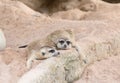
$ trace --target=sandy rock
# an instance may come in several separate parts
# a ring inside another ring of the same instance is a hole
[[[118,17],[120,14],[118,11],[119,11],[120,5],[118,4],[113,4],[107,3],[103,1],[99,0],[83,0],[80,2],[77,0],[71,0],[68,2],[61,2],[61,4],[56,1],[57,2],[53,3],[58,5],[53,5],[53,8],[49,7],[45,8],[44,7],[42,8],[37,6],[39,2],[39,6],[44,3],[48,4],[47,3],[46,1],[34,1],[34,0],[30,2],[29,0],[21,0],[21,1],[29,6],[30,5],[33,5],[37,7],[35,8],[36,7],[32,7],[30,6],[31,8],[36,10],[38,11],[42,10],[40,11],[42,12],[49,16],[49,12],[47,8],[50,8],[52,12],[52,15],[50,14],[52,17],[52,18],[65,19],[72,20],[70,19],[77,20],[99,20],[114,19],[119,18],[115,16],[117,15]],[[90,13],[88,12],[84,12],[86,11],[88,10],[93,11]],[[77,11],[80,9],[83,10],[81,11]],[[56,7],[59,5],[61,7]],[[114,9],[117,7],[117,8],[115,11]],[[62,8],[66,8],[66,10],[64,9]],[[77,7],[78,10],[76,10]],[[79,5],[80,3],[80,7]],[[111,11],[112,9],[112,13]],[[85,11],[83,12],[82,11],[83,11]]]
[[[87,17],[83,20],[109,20],[107,19],[111,20],[118,19],[120,18],[119,15],[120,17],[120,12],[117,11],[120,11],[119,7],[120,9],[120,4],[119,3],[117,4],[106,3],[106,2],[99,0],[93,0],[94,3],[97,4],[97,8],[95,12],[90,14],[91,15],[85,16]]]
[[[51,17],[56,19],[60,19],[73,20],[81,20],[85,18],[90,12],[85,12],[78,9],[75,9],[71,10],[65,11],[54,13]]]
[[[114,55],[119,55],[120,51],[120,30],[117,24],[112,23],[111,27],[108,21],[107,22],[103,22],[105,23],[103,24],[99,22],[98,24],[93,22],[94,26],[97,25],[97,26],[100,25],[99,27],[93,27],[91,32],[89,31],[87,32],[90,32],[85,34],[89,34],[85,37],[81,38],[76,42],[79,42],[80,51],[80,55],[76,54],[73,50],[68,53],[66,52],[68,51],[63,51],[67,53],[65,53],[60,56],[63,58],[58,58],[59,61],[53,60],[49,60],[48,58],[49,61],[46,60],[46,62],[38,65],[36,68],[24,74],[18,83],[34,82],[35,83],[47,83],[46,79],[50,80],[50,82],[54,82],[55,81],[56,83],[60,83],[59,81],[63,80],[63,83],[66,83],[66,80],[69,83],[74,81],[82,76],[82,73],[86,67],[95,62],[98,61],[102,60]],[[60,74],[56,73],[59,72],[59,64],[61,64],[61,68],[63,67],[64,69],[60,71],[62,73]],[[44,69],[48,69],[50,70],[46,70],[42,71],[41,72],[43,64],[44,65],[46,65]],[[55,73],[55,77],[50,74],[54,72]],[[84,29],[88,30],[90,29],[80,27],[80,28],[86,30]],[[40,72],[36,75],[34,73],[36,72]],[[64,74],[66,79],[62,78],[60,76],[64,77]],[[53,79],[58,76],[58,79]],[[46,76],[46,72],[48,76],[47,78]],[[32,75],[34,75],[34,78],[32,78]],[[81,59],[78,58],[81,57]],[[55,68],[58,67],[58,69]],[[42,78],[37,78],[40,77]],[[61,78],[60,80],[59,77]],[[92,25],[92,22],[91,23]],[[112,26],[113,25],[115,26]],[[56,62],[53,62],[54,61]],[[53,68],[50,68],[51,67]]]
[[[21,45],[27,44],[30,42],[39,38],[40,39],[44,38],[47,35],[55,30],[63,28],[73,28],[75,31],[76,35],[76,39],[82,48],[83,55],[87,55],[90,53],[90,55],[94,54],[95,53],[100,56],[99,59],[104,57],[100,54],[105,54],[106,57],[111,56],[110,58],[97,62],[91,66],[88,67],[85,72],[81,78],[77,83],[82,83],[80,82],[87,83],[95,83],[93,82],[102,83],[118,83],[120,82],[119,73],[120,66],[119,62],[120,60],[119,51],[119,44],[116,44],[119,42],[119,38],[116,38],[116,35],[119,34],[120,18],[119,20],[120,15],[120,11],[119,13],[120,8],[119,4],[111,4],[103,2],[99,0],[94,0],[98,7],[99,8],[95,11],[89,14],[81,21],[78,20],[79,16],[83,13],[77,10],[79,9],[72,11],[76,15],[75,18],[71,15],[70,19],[75,19],[73,20],[77,19],[77,21],[67,20],[59,20],[48,17],[40,13],[33,10],[24,4],[15,0],[0,0],[0,26],[4,31],[7,42],[7,47],[4,51],[0,51],[0,83],[17,83],[18,79],[27,71],[25,63],[26,63],[26,56],[25,49],[19,49],[17,48]],[[88,62],[91,62],[91,59],[87,59]],[[93,60],[97,58],[89,57]],[[110,49],[109,51],[105,51],[105,49]],[[91,52],[86,50],[91,49]],[[38,63],[40,66],[39,62],[35,65],[35,68]],[[100,44],[101,40],[103,44]],[[112,56],[114,55],[119,55],[117,56]],[[69,14],[66,10],[65,14],[66,12]],[[59,14],[57,11],[58,15],[59,17]],[[87,57],[89,56],[86,56],[83,58]],[[107,41],[110,40],[110,42]],[[104,49],[101,48],[104,47]],[[116,40],[118,41],[113,41]]]
[[[77,8],[83,11],[95,11],[96,9],[96,4],[93,4],[95,3],[91,1],[93,0],[73,0],[75,1],[71,0],[57,0],[53,1],[47,0],[18,0],[24,3],[30,7],[35,10],[43,13],[47,13],[49,16],[49,12],[51,14],[55,12],[64,11],[73,9]]]

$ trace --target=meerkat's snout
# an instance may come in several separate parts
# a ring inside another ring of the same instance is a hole
[[[57,56],[61,53],[57,52],[59,51],[54,48],[52,48],[48,51],[51,55],[52,56]]]
[[[59,50],[54,49],[56,48],[50,47],[44,47],[40,49],[40,51],[41,55],[45,58],[49,58],[53,56],[56,56],[60,54],[58,51]]]
[[[70,40],[64,39],[59,39],[56,45],[57,45],[57,48],[63,50],[61,49],[66,50],[72,48],[72,44]]]
[[[52,56],[57,56],[61,53],[59,52],[57,52],[59,51],[54,48],[50,48],[49,50],[48,48],[48,53]]]

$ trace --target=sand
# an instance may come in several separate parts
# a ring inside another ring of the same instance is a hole
[[[119,25],[115,27],[119,27],[120,26],[119,21],[120,23],[120,4],[112,4],[103,2],[99,0],[98,1],[94,0],[94,1],[97,6],[97,7],[96,11],[91,11],[87,12],[80,10],[77,8],[71,10],[54,12],[54,14],[49,16],[48,14],[40,13],[37,11],[35,11],[22,3],[23,2],[19,2],[12,0],[1,0],[0,3],[0,28],[3,30],[6,37],[7,42],[7,46],[5,50],[4,51],[0,51],[0,83],[16,83],[19,78],[27,71],[25,63],[26,63],[26,54],[25,49],[19,49],[18,47],[21,45],[27,44],[32,41],[37,39],[41,39],[48,35],[51,32],[58,29],[65,28],[74,28],[76,35],[76,40],[79,41],[79,39],[88,37],[86,36],[93,33],[94,31],[92,27],[101,27],[102,30],[103,28],[102,27],[103,25],[108,26],[106,27],[111,26],[114,31],[114,26],[114,25],[118,24]],[[99,61],[96,62],[88,67],[87,68],[81,78],[77,81],[74,83],[119,83],[120,81],[120,64],[119,62],[120,58],[119,54],[116,56],[112,56],[106,59]],[[35,66],[41,61],[36,61]],[[98,33],[102,33],[99,30]]]

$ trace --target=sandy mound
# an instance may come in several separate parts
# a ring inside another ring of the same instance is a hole
[[[7,41],[7,48],[3,51],[0,52],[0,83],[16,83],[16,82],[21,76],[24,72],[28,71],[25,66],[26,60],[26,56],[25,49],[18,49],[18,46],[26,44],[34,40],[39,38],[43,38],[51,32],[57,29],[66,28],[74,28],[76,33],[76,37],[78,41],[80,39],[86,37],[88,36],[86,35],[92,34],[94,31],[92,27],[101,27],[105,24],[106,27],[111,26],[114,30],[114,25],[114,24],[118,23],[118,26],[115,26],[115,27],[119,27],[120,9],[120,4],[110,4],[103,2],[94,0],[97,5],[97,9],[96,11],[88,12],[82,11],[78,9],[69,10],[62,12],[64,11],[55,12],[53,15],[49,16],[45,14],[42,14],[33,10],[27,6],[20,2],[19,2],[12,0],[1,0],[0,3],[0,28],[4,31]],[[113,56],[107,59],[96,63],[87,68],[84,74],[80,80],[75,83],[82,83],[80,82],[87,83],[91,83],[95,82],[100,83],[119,83],[120,81],[120,71],[119,73],[120,66],[119,62],[120,58],[120,56]],[[67,20],[61,20],[63,19],[69,19]],[[72,21],[72,20],[78,20],[77,21],[76,21]],[[81,20],[82,18],[82,21],[78,21]],[[100,31],[97,32],[100,33]]]
[[[84,73],[84,74],[80,80],[75,82],[76,83],[82,83],[80,82],[85,83],[110,83],[108,82],[113,83],[119,83],[120,81],[120,71],[119,73],[120,66],[119,59],[120,61],[120,56],[113,56],[115,57],[111,57],[105,60],[98,62],[97,62],[93,65],[92,65],[88,68],[86,70]]]

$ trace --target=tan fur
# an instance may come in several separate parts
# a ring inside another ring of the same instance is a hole
[[[58,49],[56,46],[57,40],[61,38],[70,40],[72,42],[72,46],[74,49],[75,47],[78,52],[78,48],[76,48],[77,46],[76,45],[74,33],[73,29],[63,29],[61,30],[57,30],[48,35],[45,39],[39,40],[34,41],[29,44],[27,48],[28,58],[27,63],[27,67],[30,68],[33,60],[36,59],[43,59],[48,58],[43,56],[42,56],[39,51],[41,51],[39,50],[43,47],[49,47]]]
[[[53,32],[45,38],[47,38],[47,41],[49,41],[49,43],[55,43],[58,41],[56,40],[62,38],[65,39],[69,39],[73,44],[74,47],[75,43],[75,39],[73,29],[65,29],[61,30],[57,30]],[[56,44],[52,44],[54,45]],[[54,47],[55,47],[56,46],[54,46]]]
[[[43,56],[40,54],[40,50],[42,47],[46,47],[47,48],[48,47],[55,48],[51,46],[55,46],[49,43],[49,45],[46,40],[37,40],[32,42],[28,45],[27,50],[27,56],[28,54],[27,63],[27,68],[30,69],[32,64],[32,60],[33,61],[36,59],[40,59],[40,60],[48,58],[48,57]]]
[[[68,40],[72,41],[73,46],[75,46],[75,39],[73,29],[64,29],[66,30],[62,29],[64,30],[57,30],[48,35],[45,39],[39,40],[34,41],[28,45],[28,51],[30,54],[31,50],[35,49],[33,50],[37,50],[41,48],[42,47],[47,46],[52,47],[56,47],[55,43],[58,42],[56,40],[60,38],[70,39]]]
[[[47,43],[47,41],[43,39],[44,40],[36,40],[32,42],[28,45],[27,50],[28,54],[31,54],[31,51],[34,50],[37,52],[38,51],[43,47],[46,46],[51,47],[55,45],[51,45],[54,43],[49,44],[51,43]]]
[[[61,30],[57,30],[53,32],[45,38],[47,38],[47,41],[51,41],[49,42],[54,43],[53,45],[55,46],[53,47],[56,47],[56,49],[60,50],[57,48],[55,44],[57,42],[56,40],[61,38],[70,40],[72,43],[72,48],[75,48],[79,55],[80,57],[80,49],[76,41],[75,40],[75,34],[73,29],[65,29]],[[80,58],[81,60],[81,57]]]

